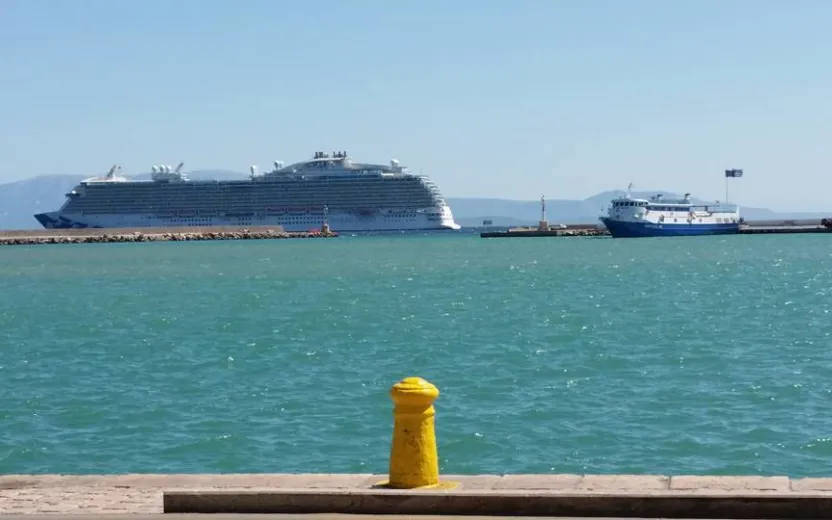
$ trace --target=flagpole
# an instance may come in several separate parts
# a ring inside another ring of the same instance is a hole
[[[725,178],[725,203],[729,205],[729,177],[727,172],[726,171]]]
[[[725,172],[725,201],[727,205],[729,202],[729,179],[734,178],[739,178],[743,176],[743,169],[726,169]]]

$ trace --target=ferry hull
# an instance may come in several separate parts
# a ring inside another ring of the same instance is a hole
[[[702,236],[736,234],[739,230],[739,223],[677,223],[669,224],[665,223],[639,222],[615,220],[602,216],[601,221],[607,229],[612,237],[619,238],[653,237],[674,236]]]
[[[279,226],[288,232],[302,232],[320,228],[323,222],[323,217],[314,215],[294,216],[263,215],[258,217],[228,218],[215,217],[182,219],[158,217],[154,215],[122,214],[86,216],[60,212],[34,214],[35,219],[46,229],[121,228],[184,227],[209,227],[232,226],[239,227],[262,226]],[[380,215],[364,217],[348,213],[330,212],[327,221],[332,230],[338,232],[395,231],[459,230],[460,226],[455,223],[449,210],[445,210],[441,219],[429,219],[425,214],[395,215]]]

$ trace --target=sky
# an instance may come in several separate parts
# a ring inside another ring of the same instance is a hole
[[[315,151],[347,150],[354,160],[384,164],[393,158],[436,181],[447,197],[581,199],[609,189],[663,190],[692,193],[695,198],[725,200],[725,168],[743,168],[745,176],[730,183],[730,201],[746,205],[796,211],[832,211],[832,3],[827,0],[476,0],[1,0],[0,5],[0,183],[46,174],[101,174],[118,162],[126,174],[149,171],[151,165],[185,163],[185,170],[218,169],[245,172],[252,163],[264,170],[276,159],[288,164],[310,158]]]

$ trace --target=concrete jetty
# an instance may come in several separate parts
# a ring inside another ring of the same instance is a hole
[[[832,233],[832,228],[819,225],[782,225],[778,226],[744,226],[739,229],[738,234],[743,235],[778,234],[805,234]]]
[[[74,244],[87,243],[154,242],[177,241],[233,240],[251,240],[305,238],[331,238],[339,236],[325,225],[320,231],[300,232],[285,232],[280,226],[230,227],[188,227],[166,228],[107,228],[67,229],[0,231],[0,245]]]
[[[434,422],[436,414],[433,404],[440,394],[435,386],[419,377],[406,377],[390,389],[394,419],[388,474],[239,474],[165,475],[143,474],[117,475],[0,475],[0,515],[77,514],[289,514],[420,515],[671,518],[778,518],[782,519],[825,518],[832,514],[832,478],[791,478],[783,476],[591,475],[571,474],[529,475],[440,475]]]
[[[605,228],[589,224],[567,225],[550,226],[547,222],[542,221],[537,227],[515,227],[500,231],[484,231],[480,233],[480,238],[508,238],[531,237],[588,237],[609,236],[609,232]]]
[[[531,237],[562,237],[567,236],[571,237],[580,236],[608,236],[609,234],[607,230],[601,226],[588,224],[572,225],[571,226],[560,224],[550,224],[546,217],[546,211],[545,196],[541,196],[541,213],[540,218],[536,227],[527,226],[510,228],[504,231],[487,231],[479,233],[481,238],[508,238]]]

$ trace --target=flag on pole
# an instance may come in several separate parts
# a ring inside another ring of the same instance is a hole
[[[725,177],[728,178],[739,178],[743,176],[743,170],[741,169],[727,169],[729,170],[725,170]]]

